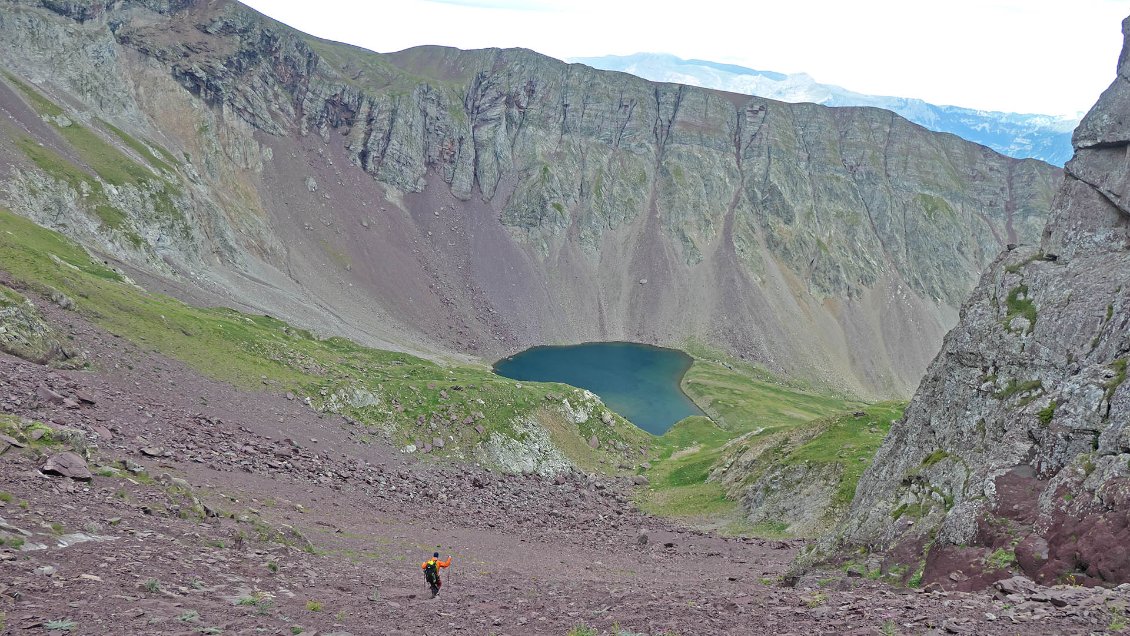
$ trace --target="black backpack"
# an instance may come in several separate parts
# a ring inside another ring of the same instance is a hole
[[[438,567],[436,562],[434,559],[428,561],[425,566],[424,571],[426,582],[430,584],[434,584],[438,582],[439,579],[438,574]]]

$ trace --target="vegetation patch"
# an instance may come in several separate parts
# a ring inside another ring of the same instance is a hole
[[[923,210],[927,219],[931,221],[937,221],[940,219],[951,219],[956,218],[956,214],[948,202],[943,198],[932,195],[921,193],[916,198]]]
[[[930,467],[949,457],[949,453],[941,449],[938,449],[931,453],[923,459],[922,464],[924,468]]]
[[[1021,394],[1038,392],[1042,391],[1042,381],[1038,379],[1026,381],[1019,381],[1013,378],[1005,388],[993,394],[993,397],[999,400],[1006,400],[1016,395]]]
[[[1000,570],[1008,570],[1016,565],[1017,559],[1014,551],[1001,548],[995,551],[985,557],[984,562],[986,566]]]
[[[854,497],[856,488],[863,473],[871,464],[875,454],[889,431],[892,422],[902,417],[905,403],[886,402],[866,407],[862,410],[863,416],[846,413],[824,420],[822,431],[811,440],[783,459],[785,463],[794,464],[804,462],[824,464],[838,464],[843,470],[832,505],[839,508],[846,508]]]
[[[1024,332],[1026,334],[1031,333],[1035,326],[1037,318],[1037,312],[1034,302],[1027,295],[1029,290],[1026,285],[1021,284],[1011,290],[1006,298],[1007,313],[1004,322],[1007,329],[1011,329],[1010,325],[1013,319],[1018,316],[1022,316],[1027,320],[1028,324]]]
[[[710,417],[690,417],[678,423],[658,439],[658,459],[647,473],[651,486],[640,506],[654,514],[690,517],[707,527],[720,528],[727,532],[769,537],[786,537],[788,524],[780,520],[748,524],[739,503],[726,495],[751,483],[771,467],[792,464],[834,465],[841,477],[836,486],[835,507],[846,507],[853,497],[857,483],[889,429],[891,421],[901,417],[903,404],[887,403],[869,406],[798,382],[789,382],[754,366],[693,343],[686,348],[696,359],[683,379],[683,389]],[[765,447],[749,476],[740,483],[727,486],[709,479],[712,472],[750,445]]]
[[[892,511],[891,516],[893,520],[897,520],[901,518],[905,515],[916,519],[924,516],[933,508],[928,504],[924,504],[920,502],[914,503],[905,503],[900,505]]]
[[[98,123],[117,137],[127,146],[143,158],[154,167],[166,172],[173,172],[173,167],[154,154],[150,147],[106,121],[99,119]],[[171,158],[167,151],[162,153],[165,158]]]
[[[137,163],[90,128],[73,121],[60,122],[65,115],[62,109],[31,87],[8,75],[8,79],[20,90],[38,113],[52,123],[53,127],[74,151],[85,167],[81,167],[56,152],[28,137],[17,138],[17,146],[36,166],[56,179],[65,182],[81,195],[85,206],[109,229],[120,230],[136,246],[143,241],[127,226],[125,214],[112,205],[102,183],[117,187],[134,186],[151,199],[154,210],[165,218],[184,224],[185,219],[171,200],[181,192],[177,186],[159,177],[149,168]],[[147,146],[107,122],[98,120],[103,126],[157,169],[172,173],[172,167],[154,155]],[[87,169],[97,175],[98,179],[92,178]]]
[[[1105,392],[1105,399],[1109,402],[1115,392],[1125,381],[1127,377],[1127,358],[1119,358],[1110,364],[1110,368],[1114,371],[1114,376],[1104,384]]]
[[[1038,412],[1037,417],[1041,424],[1045,426],[1048,426],[1054,417],[1055,411],[1058,405],[1058,401],[1052,400],[1049,404]]]

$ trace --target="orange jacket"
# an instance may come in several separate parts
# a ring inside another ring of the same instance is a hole
[[[421,565],[422,570],[426,569],[428,562],[434,561],[438,568],[446,568],[450,566],[452,561],[452,557],[450,555],[446,562],[441,561],[437,558],[430,559]]]

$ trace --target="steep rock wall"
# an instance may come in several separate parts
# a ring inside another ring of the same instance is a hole
[[[1009,251],[988,269],[932,365],[901,422],[896,424],[860,485],[847,522],[829,543],[883,549],[904,562],[924,556],[924,583],[969,588],[1009,576],[1000,559],[987,559],[992,552],[1014,558],[1016,567],[1041,582],[1115,583],[1130,580],[1130,383],[1125,382],[1130,351],[1130,208],[1127,204],[1127,153],[1130,148],[1130,48],[1123,48],[1116,78],[1074,133],[1075,156],[1066,166],[1067,179],[1058,194],[1040,246]],[[1130,18],[1122,29],[1130,39]]]

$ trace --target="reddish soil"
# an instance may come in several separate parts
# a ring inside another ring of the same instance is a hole
[[[834,573],[807,575],[793,588],[776,585],[801,544],[717,536],[643,514],[634,507],[631,483],[575,473],[554,479],[494,474],[473,466],[444,464],[402,454],[340,417],[319,414],[266,383],[254,393],[203,378],[183,365],[107,334],[73,313],[37,301],[49,319],[88,353],[95,371],[58,371],[0,354],[0,411],[85,432],[90,446],[89,466],[133,467],[85,482],[39,472],[44,460],[28,449],[10,447],[0,454],[0,489],[12,497],[0,503],[0,537],[25,539],[22,547],[0,546],[0,611],[6,615],[5,634],[45,634],[49,620],[73,620],[72,634],[409,634],[563,634],[581,624],[606,632],[705,634],[921,633],[934,629],[957,633],[1089,633],[1110,627],[1109,605],[1130,599],[1127,591],[1091,591],[1062,606],[1023,595],[997,601],[989,591],[925,593]],[[454,557],[439,598],[429,599],[419,564],[436,550]]]

